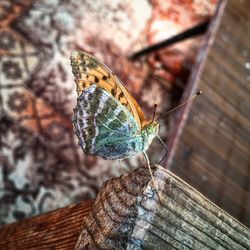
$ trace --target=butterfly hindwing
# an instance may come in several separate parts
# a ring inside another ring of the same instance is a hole
[[[71,63],[77,86],[77,91],[79,96],[83,90],[94,84],[98,85],[104,89],[117,99],[123,106],[127,108],[141,128],[146,122],[145,117],[141,109],[138,104],[118,78],[112,73],[112,71],[97,59],[91,55],[85,52],[80,52],[76,51],[71,54]]]
[[[141,136],[135,137],[136,132],[140,129],[139,125],[129,111],[122,105],[108,92],[102,88],[94,84],[84,89],[78,98],[76,107],[74,111],[73,121],[76,134],[79,140],[79,143],[86,153],[100,156],[106,159],[115,159],[129,157],[140,151],[142,146],[142,140]]]

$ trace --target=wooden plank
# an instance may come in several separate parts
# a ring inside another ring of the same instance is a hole
[[[21,249],[69,249],[73,249],[80,232],[84,217],[88,215],[92,206],[93,201],[86,201],[78,204],[59,209],[27,219],[1,227],[0,230],[0,249]]]
[[[215,19],[208,34],[207,44],[197,57],[202,59],[194,68],[185,95],[192,95],[198,89],[203,91],[203,95],[185,108],[177,113],[175,124],[179,124],[172,131],[170,138],[170,156],[166,163],[166,167],[170,169],[175,173],[200,191],[214,202],[246,225],[250,227],[250,163],[249,159],[250,145],[250,70],[247,66],[250,61],[250,48],[249,37],[250,17],[248,13],[250,1],[221,1],[225,6],[220,19]]]
[[[108,181],[102,188],[94,204],[93,209],[83,225],[83,229],[79,238],[75,249],[238,249],[250,249],[250,231],[244,226],[210,201],[189,185],[172,173],[170,171],[155,169],[155,176],[161,188],[159,192],[161,201],[160,203],[152,184],[152,181],[147,167],[137,169],[118,178]]]

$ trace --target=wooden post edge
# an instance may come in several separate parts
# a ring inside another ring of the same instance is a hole
[[[104,185],[97,198],[90,214],[87,218],[83,226],[82,232],[74,249],[186,249],[250,249],[250,230],[214,204],[192,187],[172,173],[166,170],[154,170],[155,177],[159,185],[159,198],[155,190],[147,168],[140,168],[109,181]]]

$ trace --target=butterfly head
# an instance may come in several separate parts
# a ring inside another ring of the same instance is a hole
[[[152,121],[154,122],[151,122],[146,125],[145,126],[143,130],[144,130],[144,134],[145,134],[148,140],[148,144],[150,144],[158,133],[159,129],[159,123],[156,121]]]
[[[151,122],[145,126],[145,128],[148,134],[157,134],[159,129],[159,123],[156,121],[152,122]]]

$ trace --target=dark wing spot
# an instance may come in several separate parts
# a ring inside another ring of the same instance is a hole
[[[104,75],[102,78],[103,80],[107,80],[108,77]]]
[[[94,80],[96,84],[97,83],[99,82],[99,79],[95,76]]]
[[[117,104],[114,102],[112,98],[109,98],[106,102],[107,106],[109,106],[110,110],[113,111],[117,108]]]
[[[120,99],[124,97],[124,96],[123,92],[121,92],[118,97],[118,99]]]
[[[136,145],[134,140],[133,142],[132,140],[131,145],[132,150],[135,150],[136,149]]]
[[[123,111],[120,111],[118,115],[117,116],[118,120],[123,123],[125,123],[127,121],[127,117]]]
[[[88,73],[86,76],[87,80],[89,77]]]

